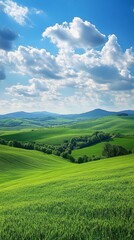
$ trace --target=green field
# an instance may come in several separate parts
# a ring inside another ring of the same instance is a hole
[[[102,154],[103,149],[105,144],[105,142],[101,142],[101,143],[96,144],[92,146],[83,148],[81,149],[77,149],[72,151],[72,156],[77,159],[78,159],[78,157],[85,155],[89,156],[87,157],[92,157],[93,155],[99,157],[103,157]],[[127,150],[131,150],[131,152],[133,148],[134,150],[134,136],[123,136],[125,137],[111,139],[110,141],[107,141],[111,144],[115,145],[119,145],[127,149]]]
[[[70,139],[75,136],[85,135],[89,135],[95,132],[96,131],[102,131],[111,133],[118,133],[130,135],[134,135],[134,117],[127,117],[109,116],[111,117],[107,117],[96,119],[94,119],[65,126],[46,128],[29,129],[25,129],[10,131],[1,131],[0,136],[0,138],[3,138],[8,140],[27,141],[31,141],[40,143],[53,144],[55,144],[54,145],[63,143],[65,139]]]
[[[72,163],[58,156],[45,154],[39,151],[29,150],[0,145],[0,240],[60,240],[130,240],[134,239],[133,219],[133,209],[134,205],[133,192],[134,180],[133,182],[134,154],[129,155],[105,159],[82,164],[78,164]],[[129,150],[134,149],[134,117],[122,117],[112,116],[98,119],[94,119],[62,126],[44,128],[29,126],[19,127],[7,129],[1,127],[0,138],[7,140],[13,140],[27,142],[34,142],[55,145],[61,144],[66,140],[76,136],[90,135],[96,131],[101,131],[111,133],[114,137],[109,141],[111,144],[120,145]],[[104,141],[95,145],[81,149],[72,150],[72,154],[76,159],[80,156],[84,155],[91,156],[93,155],[101,157]],[[118,133],[122,136],[117,138]]]
[[[59,157],[44,154],[39,152],[13,148],[6,146],[0,146],[0,236],[1,240],[31,240],[40,239],[53,240],[57,239],[66,240],[134,240],[133,223],[133,179],[134,155],[130,155],[97,161],[78,165],[66,161]]]
[[[76,122],[76,120],[56,117],[51,117],[45,116],[47,117],[39,118],[30,118],[32,119],[25,118],[27,119],[21,118],[1,118],[0,121],[0,129],[9,130],[7,131],[14,129],[20,130],[26,128],[26,129],[31,128],[36,129],[34,128],[53,126],[61,125],[65,125],[69,123]]]

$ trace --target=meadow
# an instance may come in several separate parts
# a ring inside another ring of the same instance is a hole
[[[134,240],[133,217],[134,200],[133,196],[134,178],[133,172],[134,166],[134,154],[116,157],[80,164],[73,163],[68,160],[58,156],[45,154],[45,153],[33,150],[28,150],[2,145],[0,145],[0,240],[60,240]],[[56,145],[61,144],[75,136],[89,135],[97,131],[102,131],[118,135],[109,141],[113,144],[121,145],[127,149],[132,150],[134,146],[133,117],[121,117],[113,116],[99,119],[85,121],[62,126],[43,128],[25,128],[11,130],[13,128],[3,129],[1,127],[0,138],[8,140],[26,141]],[[92,146],[80,149],[73,150],[71,154],[77,158],[82,155],[86,154],[87,156],[96,155],[100,156],[105,142],[101,142]]]
[[[72,156],[77,159],[81,156],[86,155],[89,157],[95,156],[98,157],[102,158],[103,157],[102,153],[104,146],[106,142],[103,142],[96,144],[92,146],[79,149],[73,150],[72,152]],[[127,149],[128,150],[133,151],[134,147],[134,136],[123,136],[125,137],[115,138],[108,141],[109,143],[115,145],[119,145]]]
[[[52,144],[56,145],[61,144],[66,140],[68,140],[72,138],[72,137],[84,135],[89,135],[95,132],[96,131],[102,131],[110,133],[114,133],[117,134],[117,133],[134,136],[134,117],[127,117],[112,116],[108,117],[100,118],[96,119],[92,119],[76,123],[66,125],[62,126],[56,126],[45,128],[44,127],[40,128],[41,127],[31,129],[29,128],[25,128],[25,127],[19,130],[12,130],[12,128],[9,128],[6,130],[1,129],[0,134],[0,138],[7,139],[5,140],[27,141],[35,142],[39,143]]]
[[[123,156],[114,158],[105,159],[80,165],[71,163],[59,157],[47,155],[40,152],[14,148],[6,146],[0,146],[0,150],[1,154],[0,159],[0,228],[0,239],[3,240],[25,240],[44,239],[48,240],[52,239],[73,240],[85,239],[98,240],[112,240],[116,239],[121,240],[132,240],[134,236],[133,227],[133,197],[132,193],[133,183],[133,179],[134,155]]]

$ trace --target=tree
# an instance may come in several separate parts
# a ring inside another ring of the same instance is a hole
[[[62,152],[60,156],[66,159],[68,158],[68,152],[66,151],[64,152]]]
[[[102,152],[103,156],[107,157],[107,158],[116,156],[125,155],[129,153],[124,147],[116,145],[112,145],[108,143],[107,142],[104,146],[103,153]]]
[[[75,159],[72,155],[68,154],[68,156],[67,156],[70,161],[74,163],[75,163]]]
[[[79,164],[83,163],[83,158],[82,157],[78,157],[77,163],[78,162]]]
[[[59,156],[60,156],[61,153],[57,150],[53,150],[52,153],[53,154]]]

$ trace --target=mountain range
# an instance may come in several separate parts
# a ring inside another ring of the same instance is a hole
[[[28,119],[43,118],[50,117],[54,118],[58,117],[70,119],[74,119],[76,118],[83,119],[98,118],[113,115],[123,115],[134,116],[134,110],[125,110],[117,112],[102,110],[104,109],[95,109],[93,110],[88,112],[77,114],[64,114],[66,115],[54,113],[45,111],[39,112],[25,112],[23,111],[10,113],[2,115],[0,115],[0,119],[6,118],[15,119],[15,118]]]

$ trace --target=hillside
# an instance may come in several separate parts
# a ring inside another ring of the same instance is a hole
[[[0,181],[5,182],[9,180],[11,180],[23,177],[28,176],[39,171],[46,171],[56,170],[57,168],[64,167],[69,164],[68,162],[64,160],[64,165],[63,163],[63,159],[60,158],[52,155],[44,154],[41,153],[36,151],[25,150],[6,146],[0,145],[0,174],[1,176]]]
[[[92,146],[79,149],[73,150],[72,152],[72,156],[77,159],[79,158],[77,157],[80,157],[84,155],[87,155],[89,157],[95,156],[99,158],[102,158],[103,157],[102,153],[104,146],[106,142],[105,140],[104,142],[98,143]],[[124,136],[126,137],[117,138],[119,137],[110,140],[107,142],[113,145],[116,145],[121,146],[128,150],[128,151],[132,151],[134,148],[134,136]]]
[[[31,128],[40,127],[44,127],[60,125],[64,125],[77,122],[80,122],[87,119],[97,119],[110,116],[134,116],[134,111],[132,110],[126,110],[119,112],[112,112],[101,109],[96,109],[85,113],[75,114],[65,114],[67,115],[53,113],[44,111],[42,112],[30,112],[32,113],[20,111],[22,112],[7,113],[9,114],[0,115],[0,128],[18,128],[16,129],[26,128],[33,127]]]
[[[4,146],[0,147],[1,156],[0,157],[0,168],[1,172],[0,177],[1,182],[0,189],[0,239],[4,240],[37,239],[63,239],[67,240],[76,239],[89,239],[93,240],[97,239],[102,240],[106,239],[133,240],[132,223],[132,211],[133,205],[132,194],[133,178],[134,156],[132,155],[102,160],[94,162],[78,165],[67,162],[61,158],[55,157],[51,155],[51,157],[45,154],[34,151],[22,150]]]
[[[93,119],[86,121],[81,122],[72,124],[69,124],[65,126],[54,127],[48,128],[37,128],[33,130],[34,129],[27,129],[8,131],[1,130],[0,134],[0,138],[3,138],[8,140],[27,141],[33,141],[41,143],[52,144],[59,144],[63,143],[65,139],[70,139],[75,136],[86,135],[88,135],[95,132],[96,131],[102,131],[111,133],[119,133],[129,135],[134,135],[134,117],[128,117],[112,116],[108,116],[110,117],[106,117],[97,119]]]

